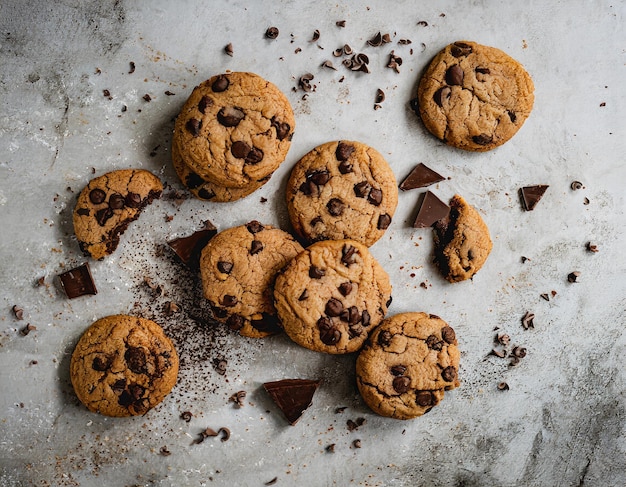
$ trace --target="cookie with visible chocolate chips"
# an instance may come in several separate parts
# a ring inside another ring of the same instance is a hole
[[[353,353],[361,348],[371,330],[382,321],[391,302],[391,285],[388,275],[363,244],[353,240],[328,240],[315,243],[296,256],[277,276],[274,291],[274,302],[284,329],[290,338],[300,345],[312,350],[334,354]]]
[[[102,318],[93,323],[80,338],[72,354],[70,365],[70,378],[75,391],[81,402],[90,410],[107,416],[120,417],[143,415],[163,400],[175,385],[177,378],[179,362],[177,353],[172,343],[159,325],[152,321],[143,318],[125,315],[115,315]]]
[[[449,145],[469,151],[488,151],[505,143],[520,129],[531,112],[534,101],[534,85],[530,76],[521,64],[499,49],[467,41],[458,41],[447,46],[435,56],[419,82],[416,109],[427,129],[434,135]]]
[[[234,188],[247,188],[263,182],[276,170],[286,157],[295,128],[295,121],[290,103],[283,93],[273,84],[253,73],[234,72],[214,76],[195,88],[176,119],[173,138],[178,146],[184,163],[203,180],[223,187]]]
[[[110,254],[117,248],[120,236],[131,222],[137,219],[143,209],[162,193],[163,185],[159,179],[147,170],[128,169],[113,171],[92,179],[79,195],[73,214],[74,231],[82,251],[95,259],[101,259]]]
[[[460,355],[454,330],[441,318],[421,312],[409,312],[395,315],[386,319],[372,332],[369,340],[359,354],[356,364],[356,373],[357,385],[363,399],[373,411],[380,415],[400,419],[411,419],[427,413],[443,399],[445,391],[451,390],[459,386],[458,372]]]
[[[488,228],[480,214],[459,195],[455,195],[450,201],[450,210],[448,217],[436,222],[434,226],[435,260],[442,274],[448,281],[453,283],[472,278],[482,267],[486,261],[493,247]]]
[[[300,244],[289,234],[279,229],[253,221],[247,224],[222,231],[212,239],[202,251],[200,262],[200,266],[204,295],[209,301],[216,319],[245,336],[255,338],[265,337],[280,331],[272,296],[274,280],[277,273],[284,266],[296,255],[303,250]]]
[[[245,197],[254,192],[269,180],[269,177],[264,181],[257,183],[251,183],[247,186],[242,188],[229,188],[221,186],[205,180],[191,170],[183,161],[177,143],[173,140],[172,147],[172,160],[175,171],[183,184],[188,188],[191,193],[199,199],[215,202],[231,202]]]
[[[363,143],[352,141],[335,141],[320,145],[305,155],[293,168],[287,187],[287,204],[292,225],[299,236],[309,242],[333,239],[354,239],[370,247],[382,236],[391,223],[398,201],[398,192],[394,174],[389,165],[379,152]]]

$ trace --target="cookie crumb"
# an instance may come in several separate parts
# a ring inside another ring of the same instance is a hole
[[[587,252],[588,251],[592,253],[597,253],[599,250],[597,245],[592,243],[593,242],[587,242],[586,245]]]

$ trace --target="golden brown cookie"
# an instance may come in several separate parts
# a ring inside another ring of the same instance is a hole
[[[163,189],[161,181],[149,171],[134,169],[113,171],[92,179],[79,195],[73,214],[73,221],[75,233],[81,249],[85,254],[97,259],[101,259],[110,254],[116,249],[119,243],[119,237],[131,222],[137,219],[144,207],[151,203],[155,198],[159,198]]]
[[[193,172],[206,181],[225,187],[246,188],[265,181],[284,160],[288,151],[295,126],[295,121],[289,101],[276,86],[253,73],[233,72],[212,77],[195,88],[177,118],[174,130],[174,140],[178,144],[183,161]]]
[[[300,244],[289,234],[279,229],[253,221],[247,224],[222,231],[212,239],[202,251],[200,265],[204,295],[209,301],[217,319],[244,336],[255,338],[261,338],[280,331],[272,298],[274,280],[277,273],[284,266],[296,255],[303,250]]]
[[[437,222],[434,227],[435,253],[435,260],[443,276],[450,282],[457,282],[472,278],[483,266],[493,246],[487,226],[478,212],[459,195],[455,195],[450,201],[450,210],[448,217]]]
[[[175,348],[160,326],[147,319],[125,315],[115,315],[102,318],[93,323],[84,333],[77,344],[72,355],[70,365],[70,376],[75,392],[82,403],[90,410],[107,416],[120,417],[143,415],[163,400],[176,383],[179,363]]]
[[[370,330],[383,320],[391,300],[391,287],[388,275],[363,244],[352,240],[328,240],[315,243],[296,256],[276,278],[274,293],[275,306],[284,329],[291,339],[300,345],[312,350],[334,354],[350,353],[359,350],[367,338]]]
[[[319,146],[308,153],[294,166],[287,187],[287,205],[292,224],[297,234],[308,242],[324,240],[354,239],[370,246],[380,238],[391,223],[398,201],[398,192],[395,177],[388,163],[376,150],[362,143],[353,141],[334,141]]]
[[[254,182],[243,188],[228,188],[210,182],[203,179],[183,163],[178,145],[175,141],[172,144],[172,157],[173,165],[180,180],[190,191],[193,195],[202,200],[217,202],[231,202],[245,197],[254,192],[268,181],[270,177],[259,183]]]
[[[357,359],[356,366],[357,386],[364,400],[373,411],[380,415],[400,419],[410,419],[425,414],[443,399],[445,391],[459,387],[458,372],[460,355],[454,330],[439,317],[420,312],[410,312],[396,315],[386,319],[375,329]]]
[[[501,50],[468,41],[458,41],[445,47],[432,61],[419,82],[417,99],[418,107],[414,106],[429,131],[449,145],[469,151],[488,151],[505,143],[518,131],[530,114],[534,101],[534,83],[522,65]]]

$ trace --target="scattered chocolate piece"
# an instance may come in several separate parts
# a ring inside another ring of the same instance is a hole
[[[45,276],[42,276],[38,278],[36,282],[36,286],[39,287],[44,286],[45,282]]]
[[[540,294],[540,297],[547,301],[551,300],[550,299],[548,294],[547,293],[544,293]]]
[[[193,416],[191,412],[187,411],[186,411],[182,413],[181,412],[180,418],[186,422],[189,423],[192,417]]]
[[[367,44],[374,47],[378,47],[378,46],[382,45],[382,35],[380,31],[376,34],[376,35],[367,41]]]
[[[500,358],[502,358],[506,357],[506,352],[505,350],[491,349],[493,350],[489,353],[492,355],[494,355]]]
[[[399,39],[398,44],[401,45],[407,45],[412,43],[413,42],[409,39]]]
[[[526,330],[530,328],[534,328],[534,323],[533,321],[535,317],[535,314],[530,312],[526,312],[521,321],[522,321],[522,325],[525,330]]]
[[[349,431],[353,431],[358,429],[358,428],[366,423],[366,422],[365,418],[361,417],[359,417],[355,422],[351,419],[347,420],[346,424]]]
[[[375,101],[376,104],[382,103],[385,99],[385,94],[383,90],[379,88],[376,92]]]
[[[172,454],[171,453],[168,449],[167,446],[162,446],[160,449],[160,454],[164,456],[168,456]]]
[[[180,307],[176,303],[172,301],[169,301],[165,303],[164,307],[164,311],[167,316],[171,315],[180,311]]]
[[[173,96],[176,94],[170,91],[171,90],[166,90],[164,93],[165,95],[169,96]]]
[[[326,68],[331,69],[336,71],[337,70],[333,65],[331,61],[327,60],[323,62],[321,66]]]
[[[328,445],[325,448],[326,452],[330,453],[334,453],[335,451],[335,444],[333,443]]]
[[[522,187],[519,191],[523,206],[524,210],[528,211],[532,211],[540,200],[549,186],[547,185],[538,185],[532,186]]]
[[[337,407],[335,410],[335,414],[339,414],[344,412],[348,407]]]
[[[199,270],[199,262],[201,251],[212,238],[217,234],[217,228],[208,220],[204,222],[204,227],[200,230],[187,237],[183,237],[176,239],[167,242],[168,246],[172,249],[183,263],[192,270]]]
[[[90,271],[89,263],[85,262],[84,264],[58,275],[62,287],[69,299],[73,299],[85,295],[97,295],[97,290]]]
[[[524,263],[529,260],[531,260],[524,256],[521,257],[521,262]]]
[[[227,362],[225,359],[221,358],[217,358],[213,359],[213,366],[215,371],[220,375],[225,375],[226,372]]]
[[[37,365],[38,363],[38,361],[36,360],[31,360],[30,363],[30,365]]]
[[[310,41],[311,42],[316,42],[320,37],[320,31],[316,29],[313,33],[312,37]]]
[[[146,94],[142,97],[146,102],[150,102],[152,98],[151,97],[149,94]]]
[[[570,186],[572,190],[579,190],[584,188],[583,184],[581,182],[577,181],[573,181]]]
[[[554,290],[551,291],[551,296],[554,297],[557,295],[557,292]]]
[[[268,39],[275,39],[278,37],[279,33],[279,29],[275,27],[270,27],[266,30],[265,35]]]
[[[584,206],[585,205],[589,205],[590,203],[590,201],[586,196],[583,201]]]
[[[397,73],[399,73],[399,66],[402,65],[402,58],[395,55],[393,49],[390,54],[389,61],[387,65],[387,67],[392,69]]]
[[[135,72],[135,68],[136,68],[135,64],[132,60],[129,64],[130,68],[128,74],[131,74]]]
[[[399,186],[400,189],[404,191],[429,186],[438,182],[445,180],[445,178],[422,163],[418,163],[412,170]]]
[[[428,23],[427,22],[422,20],[423,21],[419,21],[418,20],[417,25],[424,26],[424,27],[428,26]]]
[[[568,274],[567,278],[568,282],[572,283],[576,283],[579,282],[578,278],[579,278],[581,274],[579,271],[575,271]]]
[[[336,22],[336,26],[341,27],[341,28],[345,27],[346,23],[346,21],[345,20],[341,20]]]
[[[599,250],[597,245],[592,243],[593,242],[587,242],[586,247],[587,251],[594,253],[597,253]]]
[[[237,392],[230,396],[229,401],[229,402],[233,402],[240,408],[244,406],[245,405],[244,400],[245,399],[247,394],[246,391],[241,391]]]
[[[27,336],[31,331],[35,331],[37,329],[36,326],[32,325],[30,323],[20,330],[20,332],[23,336]]]
[[[14,305],[12,308],[12,310],[17,320],[23,320],[23,308],[19,307],[18,305]]]
[[[233,57],[233,54],[234,52],[232,43],[230,43],[225,46],[224,51],[228,56]]]
[[[278,381],[268,382],[263,384],[264,388],[282,412],[291,425],[295,425],[298,421],[304,412],[312,403],[313,396],[320,384],[320,380],[296,379],[286,379]]]
[[[359,449],[360,447],[361,449],[361,440],[359,439],[355,439],[352,443],[353,448]]]
[[[526,355],[526,348],[518,346],[515,346],[512,350],[511,354],[515,357],[520,358],[524,358]]]
[[[436,196],[432,192],[428,191],[422,197],[417,216],[413,224],[413,228],[426,228],[431,226],[438,221],[446,217],[450,211],[450,207],[444,203]]]
[[[509,390],[509,385],[505,382],[500,382],[497,387],[499,389],[497,390],[504,391]]]
[[[506,347],[510,342],[510,336],[507,334],[503,334],[505,333],[501,334],[498,334],[496,337],[496,342]]]
[[[220,439],[221,442],[225,442],[229,440],[231,435],[231,431],[226,427],[220,427],[217,433],[222,435]]]
[[[343,47],[343,54],[347,56],[349,56],[353,54],[353,49],[347,44],[346,43]]]
[[[273,485],[277,482],[278,478],[279,477],[274,477],[274,478],[265,483],[264,485],[269,486]]]
[[[299,87],[303,90],[308,93],[309,92],[314,91],[314,87],[311,86],[310,81],[314,80],[314,75],[310,73],[305,73],[307,74],[302,75],[299,80]]]

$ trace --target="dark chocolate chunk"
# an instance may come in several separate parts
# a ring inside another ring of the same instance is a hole
[[[217,115],[218,122],[226,127],[233,127],[238,125],[242,121],[245,116],[244,112],[240,108],[234,107],[229,106],[221,108]]]
[[[77,210],[77,214],[81,216],[89,216],[90,214],[90,210],[87,208],[80,208]]]
[[[341,216],[344,211],[346,206],[345,203],[338,198],[332,198],[326,205],[329,212],[332,216]]]
[[[232,271],[234,264],[230,262],[223,261],[219,261],[217,265],[218,270],[222,273],[228,274]]]
[[[113,361],[113,357],[108,355],[98,355],[93,359],[92,364],[92,369],[99,371],[106,371],[111,365]]]
[[[325,272],[324,270],[312,265],[309,270],[309,276],[314,279],[321,279],[324,275],[325,277]]]
[[[120,209],[124,208],[125,204],[125,199],[122,195],[115,193],[116,194],[112,194],[109,198],[109,207],[112,209]]]
[[[97,223],[101,226],[104,226],[109,219],[114,215],[113,210],[109,207],[105,208],[103,208],[97,211],[95,217],[96,215],[96,219]]]
[[[334,345],[340,341],[341,337],[341,332],[335,327],[326,328],[320,329],[320,340],[326,345],[330,346]]]
[[[127,207],[135,209],[141,207],[142,201],[142,197],[138,194],[133,192],[129,192],[126,197],[125,200],[125,204]]]
[[[449,99],[451,95],[451,91],[450,87],[446,86],[444,86],[436,91],[434,95],[433,94],[433,99],[438,106],[442,108],[444,101],[445,101]]]
[[[428,336],[425,343],[430,349],[438,351],[441,351],[443,347],[443,341],[440,340],[435,334]]]
[[[361,198],[365,198],[369,193],[371,188],[370,184],[366,181],[361,182],[354,185],[354,192],[357,197]]]
[[[328,170],[318,170],[314,172],[307,176],[307,178],[317,185],[325,185],[330,179],[330,174]]]
[[[376,93],[375,99],[375,103],[382,103],[385,99],[385,95],[384,91],[379,88]]]
[[[128,74],[131,74],[135,72],[135,67],[136,69],[135,63],[131,61],[129,64],[130,70],[129,68]]]
[[[253,220],[246,224],[246,227],[250,233],[255,234],[260,232],[264,230],[264,226],[259,222],[255,220]]]
[[[416,395],[416,404],[422,407],[434,406],[433,405],[433,397],[430,391],[419,391]]]
[[[254,255],[258,253],[263,250],[264,246],[262,242],[258,240],[253,240],[251,244],[250,252],[249,250],[250,255]]]
[[[234,315],[229,316],[226,322],[226,324],[231,330],[238,331],[244,326],[245,320],[242,316],[236,314],[232,314]]]
[[[139,374],[146,374],[146,367],[147,359],[145,351],[141,348],[137,347],[128,347],[124,355],[124,358],[129,367],[132,372]]]
[[[356,306],[352,306],[346,309],[341,313],[340,318],[344,321],[350,323],[351,325],[355,325],[361,320],[361,316]]]
[[[217,234],[217,230],[210,221],[204,221],[204,228],[187,237],[183,237],[167,242],[168,246],[173,250],[181,261],[188,267],[193,270],[199,269],[199,259],[202,250],[211,239]]]
[[[412,170],[399,186],[400,189],[404,191],[428,186],[444,180],[445,178],[422,163],[418,163]]]
[[[190,173],[187,177],[185,182],[187,187],[190,189],[196,189],[206,183],[204,182],[207,182],[203,179],[197,174],[193,172],[190,172]]]
[[[219,75],[216,79],[212,84],[211,88],[212,88],[213,92],[222,92],[228,89],[230,82],[227,76],[223,75]]]
[[[377,224],[377,229],[382,230],[383,230],[387,229],[390,225],[392,220],[390,215],[386,214],[381,214],[378,219]]]
[[[284,380],[269,382],[263,384],[264,388],[281,411],[291,425],[295,425],[302,415],[305,410],[311,405],[313,396],[320,384],[320,380],[296,379],[284,379]]]
[[[275,27],[270,27],[266,30],[265,35],[268,39],[275,39],[278,37],[279,33],[279,29]]]
[[[106,198],[106,192],[101,189],[97,188],[92,190],[89,194],[89,197],[90,201],[94,204],[100,204],[104,202]]]
[[[392,333],[386,330],[381,332],[378,336],[378,342],[381,346],[385,347],[390,345],[392,338]]]
[[[356,247],[348,244],[344,244],[342,251],[342,256],[341,261],[344,265],[348,266],[356,262],[356,258],[355,254],[358,254]]]
[[[63,273],[58,276],[64,291],[69,299],[76,298],[85,295],[94,295],[98,293],[90,271],[89,265],[87,262],[77,267]]]
[[[576,283],[580,281],[578,280],[581,274],[579,271],[575,271],[570,273],[569,273],[567,277],[568,282],[572,283]]]
[[[343,305],[341,301],[335,298],[330,298],[326,304],[325,308],[325,312],[327,316],[333,317],[337,317],[341,315],[343,311]]]
[[[464,74],[463,69],[458,65],[454,65],[447,69],[445,76],[446,81],[448,85],[463,85]]]
[[[516,114],[512,111],[507,111],[507,113],[512,123],[515,123],[517,118]]]
[[[403,365],[396,365],[391,367],[390,371],[392,375],[397,376],[401,376],[405,374],[407,367]]]
[[[299,297],[298,300],[301,301],[308,299],[309,295],[307,288],[306,290],[305,288]]]
[[[432,192],[428,191],[422,197],[417,216],[413,224],[413,228],[426,228],[431,226],[438,221],[446,217],[450,210],[449,206],[444,203],[436,196]]]
[[[224,48],[224,51],[228,56],[233,57],[234,51],[234,49],[232,43],[228,43]]]
[[[444,368],[441,375],[443,379],[447,382],[451,382],[455,380],[457,376],[457,372],[455,367],[453,366],[449,366],[445,368]]]
[[[480,67],[476,67],[475,70],[476,73],[485,74],[490,74],[490,69],[488,68]]]
[[[190,133],[195,137],[197,137],[200,133],[200,132],[202,125],[202,121],[194,118],[190,118],[187,122],[185,126],[189,133]]]
[[[351,292],[353,288],[353,286],[351,282],[343,282],[338,288],[339,292],[344,296],[348,296]]]
[[[248,155],[251,149],[249,145],[242,141],[235,141],[231,147],[231,152],[234,157],[240,159],[245,159]]]
[[[148,94],[144,94],[144,96],[142,97],[146,102],[150,102],[152,99],[150,95]]]
[[[232,295],[225,295],[222,299],[222,306],[229,307],[233,307],[237,305],[238,301],[237,297]]]
[[[493,140],[493,136],[488,134],[482,133],[478,135],[472,137],[473,142],[477,144],[478,145],[486,145],[490,144]]]
[[[12,310],[16,319],[19,320],[23,320],[23,308],[17,305],[12,306]]]
[[[352,145],[342,141],[338,143],[335,154],[338,161],[345,161],[349,159],[352,154],[355,150],[355,147]]]
[[[370,46],[377,47],[382,45],[382,35],[380,31],[376,34],[376,35],[367,41],[367,42]]]
[[[519,191],[520,196],[524,210],[528,211],[532,211],[540,200],[549,186],[547,185],[536,185],[534,186],[522,187]]]
[[[451,51],[452,56],[458,58],[462,56],[468,56],[472,51],[472,47],[466,43],[460,42],[455,42],[451,47]]]
[[[254,165],[262,161],[264,154],[262,150],[256,147],[252,147],[252,148],[247,155],[245,159],[245,163]]]
[[[353,170],[353,165],[351,164],[347,161],[341,161],[338,167],[339,170],[341,174],[347,174],[352,172]]]
[[[367,197],[369,203],[375,206],[379,206],[381,204],[383,196],[382,190],[376,188],[372,188],[368,195],[368,199]]]
[[[210,107],[214,104],[214,102],[212,98],[206,95],[204,95],[201,99],[198,105],[198,110],[203,114],[205,114],[206,109]]]
[[[288,123],[278,121],[275,117],[272,117],[271,122],[271,126],[275,128],[276,132],[276,136],[279,140],[283,140],[289,135],[291,128]]]
[[[410,384],[410,378],[405,376],[399,376],[394,378],[392,384],[395,391],[401,394],[405,393],[409,390]]]
[[[441,329],[441,331],[443,340],[450,344],[454,344],[455,340],[456,342],[456,337],[455,332],[452,327],[447,326]]]

